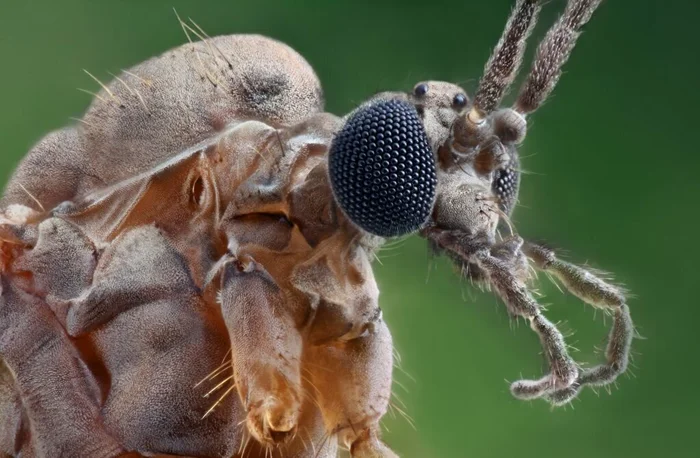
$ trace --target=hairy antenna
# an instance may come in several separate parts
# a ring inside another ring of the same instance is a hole
[[[570,0],[563,14],[549,31],[538,48],[532,69],[522,88],[514,107],[515,110],[523,114],[531,113],[538,109],[550,94],[556,85],[561,75],[563,66],[568,59],[580,34],[580,29],[590,18],[602,0]]]
[[[508,88],[513,82],[522,61],[527,39],[535,25],[541,6],[539,0],[518,0],[508,21],[501,37],[485,67],[483,77],[481,78],[470,117],[474,122],[484,118],[499,106]]]

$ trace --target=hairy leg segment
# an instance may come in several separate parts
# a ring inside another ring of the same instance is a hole
[[[552,250],[527,242],[516,236],[497,243],[490,243],[483,237],[468,236],[460,232],[431,228],[424,233],[433,243],[465,262],[477,266],[484,274],[484,279],[504,302],[512,316],[525,318],[539,337],[551,372],[538,380],[520,380],[511,384],[511,392],[517,398],[525,400],[541,398],[555,405],[564,405],[573,400],[584,386],[605,386],[611,384],[627,368],[634,329],[622,289],[607,282],[592,272],[581,267],[558,259]],[[553,275],[572,293],[587,303],[610,312],[613,316],[613,324],[609,335],[605,363],[591,368],[583,368],[569,356],[563,335],[543,314],[540,306],[529,291],[526,283],[528,264]]]

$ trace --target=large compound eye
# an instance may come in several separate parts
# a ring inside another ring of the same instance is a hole
[[[419,229],[429,217],[435,198],[437,180],[435,159],[422,124],[414,107],[410,103],[396,99],[371,102],[360,107],[349,117],[343,128],[334,139],[329,154],[329,171],[331,184],[337,203],[352,222],[367,232],[384,237],[403,235]]]

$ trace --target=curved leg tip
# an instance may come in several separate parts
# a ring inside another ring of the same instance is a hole
[[[298,406],[290,405],[284,403],[273,397],[269,397],[265,403],[257,407],[254,407],[249,410],[246,423],[249,431],[254,438],[260,443],[275,446],[289,442],[295,435],[297,431],[298,420],[300,411]]]

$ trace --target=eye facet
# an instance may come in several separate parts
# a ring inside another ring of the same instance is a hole
[[[456,108],[462,108],[466,106],[467,102],[467,98],[465,94],[459,93],[454,96],[453,102],[453,106]]]
[[[357,109],[348,119],[345,125],[334,139],[329,152],[329,176],[336,202],[351,221],[367,232],[384,237],[400,236],[418,230],[430,216],[435,199],[437,180],[435,159],[422,123],[414,106],[408,102],[397,100],[384,100],[366,104]]]
[[[428,91],[428,85],[424,83],[422,83],[417,85],[414,89],[414,94],[419,97],[425,95]]]

